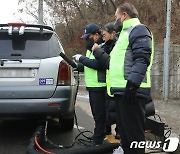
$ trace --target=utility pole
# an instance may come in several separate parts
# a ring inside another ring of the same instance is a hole
[[[43,24],[43,0],[38,0],[38,24]]]
[[[171,0],[166,0],[166,9],[167,13],[166,26],[166,38],[164,40],[164,63],[163,78],[163,98],[165,102],[168,102],[169,90],[169,65],[170,49],[170,37],[171,21]]]

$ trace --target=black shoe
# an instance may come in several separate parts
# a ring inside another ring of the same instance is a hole
[[[120,134],[116,134],[115,136],[115,140],[116,139],[120,140]]]
[[[106,132],[106,135],[111,135],[113,133],[109,132]]]
[[[104,143],[97,143],[93,142],[92,145],[94,147],[100,146]]]

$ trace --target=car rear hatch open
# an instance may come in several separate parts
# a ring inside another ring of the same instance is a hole
[[[59,44],[58,39],[51,29],[42,28],[42,27],[28,28],[24,27],[24,25],[12,25],[4,26],[0,25],[1,29],[0,30],[0,98],[8,99],[15,98],[50,98],[53,94],[56,88],[59,65],[62,59],[59,55],[62,49]]]

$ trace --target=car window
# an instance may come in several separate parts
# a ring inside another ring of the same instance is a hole
[[[8,33],[0,33],[0,59],[12,59],[16,58],[25,59],[41,59],[55,57],[59,56],[59,54],[62,50],[62,48],[59,44],[59,42],[57,36],[53,33],[42,33],[44,34],[36,33],[32,33],[28,32],[21,36],[19,35],[8,35]]]

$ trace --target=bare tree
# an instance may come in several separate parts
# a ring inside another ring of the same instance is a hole
[[[20,20],[27,23],[30,22],[33,23],[37,23],[38,21],[38,0],[29,0],[27,1],[23,0],[19,0],[18,3],[20,6],[19,10],[17,11],[20,12],[16,15],[19,16]],[[49,25],[54,26],[54,21],[52,13],[54,11],[45,3],[43,10],[44,8],[44,14],[43,19],[44,17],[43,24],[51,24]],[[22,14],[26,14],[30,16],[31,18],[31,20],[29,21],[25,18],[24,19],[24,15],[23,17]],[[52,18],[49,18],[50,17]]]
[[[85,25],[89,23],[95,23],[101,26],[109,22],[115,21],[114,14],[116,10],[117,6],[125,2],[125,0],[44,0],[46,3],[50,11],[44,11],[50,15],[44,15],[45,21],[47,24],[46,18],[51,19],[52,22],[65,47],[68,51],[68,52],[73,54],[76,50],[81,51],[85,50],[81,39],[79,38],[82,34],[84,30]],[[140,20],[150,28],[154,34],[156,43],[157,42],[162,44],[165,33],[165,16],[166,6],[164,0],[155,1],[157,0],[146,0],[148,1],[140,0],[136,1],[132,0],[127,1],[133,3],[139,12],[139,16]],[[178,0],[172,0],[172,7],[172,36],[171,40],[176,43],[180,41],[179,37],[180,33],[179,27],[180,21],[179,14],[180,12],[178,8],[180,4]],[[37,19],[37,10],[36,6],[37,0],[30,0],[26,1],[24,0],[19,0],[20,3],[26,3],[26,7],[22,8],[21,12],[25,11],[30,15]]]

